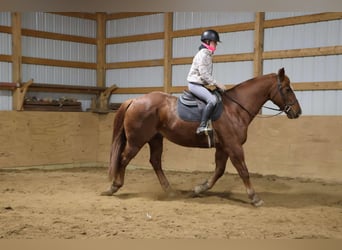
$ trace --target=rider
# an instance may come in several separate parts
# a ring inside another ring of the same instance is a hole
[[[212,75],[213,66],[212,57],[216,48],[218,42],[221,42],[219,36],[218,32],[210,29],[203,32],[201,36],[201,45],[198,52],[194,57],[187,79],[189,83],[188,86],[189,90],[195,95],[206,102],[206,106],[202,113],[200,125],[195,132],[198,134],[211,130],[208,126],[208,121],[213,110],[218,100],[214,94],[205,87],[205,85],[214,85],[220,89],[224,91],[225,87],[224,85],[216,82]]]

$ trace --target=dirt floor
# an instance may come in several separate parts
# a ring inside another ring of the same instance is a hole
[[[105,168],[78,168],[76,169],[50,170],[0,170],[0,238],[5,239],[120,239],[166,239],[194,238],[213,239],[272,239],[277,238],[298,239],[342,239],[342,184],[267,176],[252,175],[252,181],[256,190],[265,202],[264,207],[256,208],[250,205],[241,180],[237,175],[225,174],[212,190],[198,197],[193,197],[191,190],[197,185],[209,177],[211,173],[196,172],[192,173],[166,171],[166,175],[175,190],[179,191],[177,196],[169,199],[163,192],[152,169],[127,169],[125,186],[114,196],[106,197],[98,195],[109,187]]]

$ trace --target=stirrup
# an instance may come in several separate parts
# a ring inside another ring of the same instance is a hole
[[[198,127],[196,131],[196,134],[200,134],[203,133],[208,134],[208,132],[212,131],[212,128],[207,126],[205,127]]]

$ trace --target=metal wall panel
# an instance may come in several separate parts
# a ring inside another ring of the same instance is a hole
[[[275,19],[291,17],[307,15],[319,13],[321,12],[266,12],[265,15],[265,20]]]
[[[286,73],[290,78],[292,82],[308,82],[331,81],[340,81],[342,78],[342,55],[334,55],[330,56],[322,56],[312,57],[292,58],[282,59],[264,60],[264,74],[273,72],[277,72],[279,68],[284,67]]]
[[[63,34],[80,36],[96,38],[96,20],[91,20],[73,17],[58,15],[49,13],[39,12],[23,12],[22,15],[22,28],[37,30],[42,31],[58,33]]]
[[[0,110],[12,110],[12,91],[4,90],[0,90]],[[11,82],[12,80],[12,63],[2,62],[0,62],[0,81],[3,82]]]
[[[106,31],[107,37],[117,37],[135,35],[142,34],[146,34],[158,32],[163,32],[164,28],[164,14],[152,14],[154,15],[141,16],[128,18],[109,20],[106,24]]]
[[[162,59],[164,56],[164,51],[163,40],[153,40],[149,41],[135,42],[128,43],[116,44],[106,45],[106,59],[107,63],[116,62],[138,61],[141,60]]]
[[[12,53],[12,45],[11,34],[1,33],[0,34],[0,54],[9,55],[13,54]]]
[[[222,42],[218,44],[217,50],[215,52],[216,55],[229,54],[242,53],[246,53],[253,52],[254,48],[253,39],[254,35],[254,31],[243,31],[239,32],[220,33],[220,38]],[[173,58],[182,57],[191,57],[196,54],[201,43],[200,36],[191,36],[187,37],[182,37],[173,39]]]
[[[24,82],[33,79],[37,83],[55,84],[76,85],[92,86],[96,86],[96,70],[84,69],[73,68],[59,67],[50,66],[36,65],[23,64],[22,67],[23,76],[22,77]]]
[[[11,13],[9,12],[0,12],[0,25],[7,26],[11,26]]]
[[[192,28],[207,27],[220,25],[235,24],[237,23],[252,22],[254,21],[255,15],[253,12],[175,12],[173,19],[173,29],[176,30],[190,29]]]
[[[162,65],[157,67],[146,67],[138,68],[118,69],[106,70],[106,86],[110,87],[113,83],[120,87],[163,87],[163,69]]]
[[[342,43],[342,20],[335,20],[333,21],[329,21],[314,23],[298,25],[293,25],[289,26],[266,29],[265,28],[264,51],[278,50],[285,50],[307,48],[330,46],[341,45]]]
[[[71,42],[39,38],[30,37],[22,36],[22,52],[23,56],[43,58],[53,59],[60,60],[77,61],[86,62],[96,62],[96,45]]]

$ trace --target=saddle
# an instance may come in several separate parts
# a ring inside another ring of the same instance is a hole
[[[200,99],[192,93],[190,91],[184,90],[182,95],[178,98],[177,105],[177,111],[180,118],[185,121],[195,122],[199,122],[201,119],[202,112],[205,106],[206,106],[206,102]],[[211,115],[210,120],[213,121],[217,120],[220,116],[223,110],[223,106],[221,96],[217,90],[212,91],[216,96],[218,101]]]

